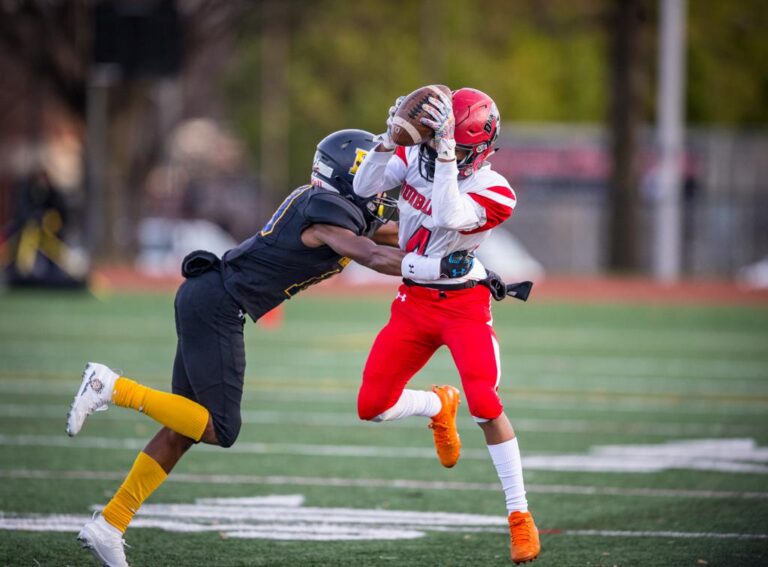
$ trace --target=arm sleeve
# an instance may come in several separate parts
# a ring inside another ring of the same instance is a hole
[[[358,196],[366,198],[399,186],[406,176],[405,148],[399,147],[395,152],[384,152],[370,151],[363,160],[353,179],[353,189]]]
[[[458,169],[455,161],[443,162],[436,160],[432,196],[432,210],[433,220],[436,226],[450,230],[471,231],[481,227],[486,221],[484,209],[480,206],[468,195],[460,193],[458,187]]]

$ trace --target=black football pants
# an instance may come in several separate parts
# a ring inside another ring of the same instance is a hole
[[[178,341],[172,379],[172,391],[199,403],[210,411],[217,438],[221,446],[228,447],[235,442],[241,427],[241,404],[245,366],[244,336],[243,332],[245,317],[244,312],[225,289],[218,269],[211,269],[195,277],[190,277],[180,287],[175,298],[175,316]]]

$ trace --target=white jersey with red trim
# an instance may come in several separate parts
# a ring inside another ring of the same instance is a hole
[[[355,175],[354,188],[358,195],[367,196],[399,186],[399,245],[402,250],[432,257],[440,258],[458,250],[475,250],[488,238],[491,229],[510,217],[516,205],[516,196],[506,179],[492,169],[487,163],[472,175],[458,179],[455,162],[448,164],[437,163],[434,182],[427,181],[420,173],[418,160],[419,146],[400,147],[394,152],[369,152]],[[456,283],[484,278],[487,272],[477,259],[472,271],[466,277],[439,281],[443,283]]]

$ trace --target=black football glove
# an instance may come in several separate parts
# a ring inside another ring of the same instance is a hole
[[[499,301],[503,300],[506,296],[506,284],[499,275],[487,269],[487,277],[483,280],[481,280],[481,284],[488,287],[494,300]]]
[[[501,301],[507,296],[516,298],[522,301],[527,301],[533,285],[531,281],[525,281],[512,284],[506,284],[499,275],[487,269],[487,277],[479,282],[482,285],[486,286],[490,291],[493,298],[497,301]]]
[[[440,278],[457,278],[465,276],[471,271],[474,263],[474,255],[473,251],[465,250],[456,251],[442,258],[440,264]]]

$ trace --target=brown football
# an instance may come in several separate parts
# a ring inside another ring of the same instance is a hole
[[[428,85],[414,91],[405,97],[399,106],[393,118],[393,123],[391,134],[393,141],[400,146],[411,146],[420,144],[433,137],[435,131],[419,122],[422,117],[433,118],[423,108],[423,104],[428,104],[430,97],[439,98],[440,90],[450,96],[452,91],[445,85]]]

